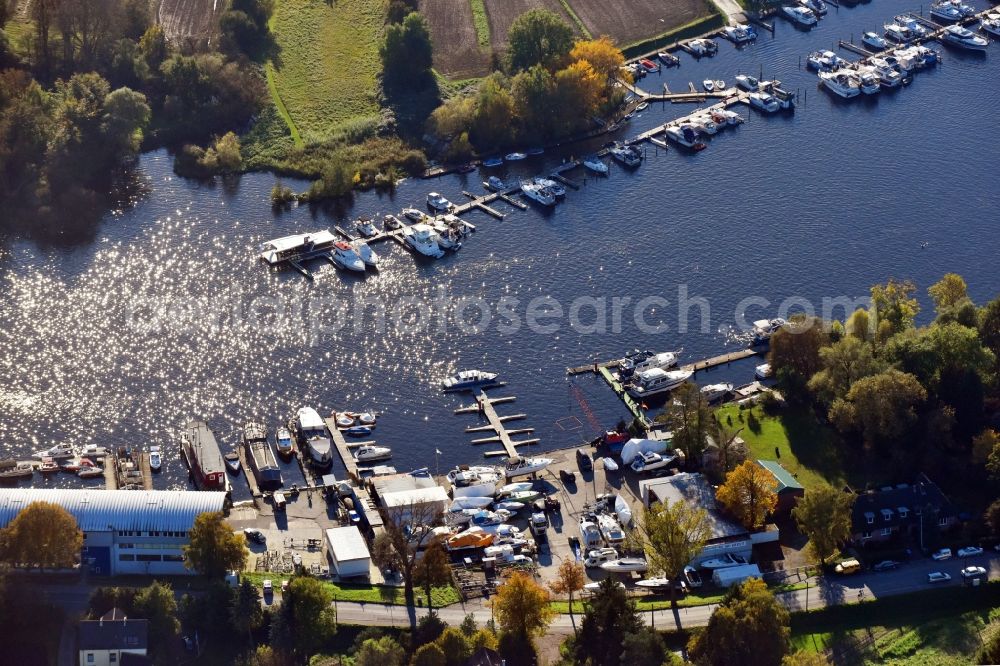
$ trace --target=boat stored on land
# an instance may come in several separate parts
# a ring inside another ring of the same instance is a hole
[[[281,473],[267,437],[266,427],[258,422],[250,421],[243,424],[241,438],[247,460],[256,479],[259,487],[263,490],[274,490],[282,485]]]
[[[645,573],[648,569],[648,563],[644,558],[622,558],[603,563],[599,567],[606,571],[614,573],[629,573],[633,572],[640,573]]]
[[[214,434],[206,422],[196,419],[187,421],[181,439],[181,450],[196,485],[203,490],[228,490],[228,480],[226,476],[226,466],[220,449]]]
[[[548,467],[554,460],[550,458],[531,458],[516,456],[507,459],[504,466],[504,474],[508,478],[536,473]]]

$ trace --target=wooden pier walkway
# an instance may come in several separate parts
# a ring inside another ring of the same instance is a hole
[[[760,347],[756,348],[751,347],[730,352],[679,366],[679,369],[696,371],[709,369],[764,353],[765,349]],[[568,375],[574,375],[590,372],[599,373],[603,369],[609,369],[618,365],[619,358],[605,361],[598,361],[588,365],[569,367],[566,371]]]
[[[331,434],[332,441],[337,452],[340,456],[343,463],[348,473],[353,479],[360,479],[357,462],[351,453],[352,445],[348,443],[335,421],[335,414],[324,419],[327,427]],[[353,446],[361,446],[360,442]]]
[[[509,403],[516,400],[516,396],[508,396],[496,398],[489,397],[485,391],[481,390],[474,404],[461,407],[454,410],[456,414],[478,413],[487,419],[488,424],[467,427],[464,431],[468,433],[481,432],[494,432],[494,436],[472,440],[472,444],[500,443],[503,447],[503,451],[488,451],[484,455],[488,457],[495,456],[502,456],[513,457],[519,455],[516,447],[532,444],[537,444],[541,439],[535,438],[519,440],[512,439],[512,435],[534,433],[534,428],[507,429],[504,424],[509,421],[527,418],[526,414],[522,413],[507,415],[499,415],[495,409],[495,405]]]
[[[248,483],[251,492],[251,496],[255,499],[264,496],[258,485],[256,477],[251,467],[243,446],[236,446],[236,452],[241,464],[242,469]]]
[[[625,388],[607,366],[599,368],[599,374],[623,402],[635,419],[636,419],[647,428],[651,425],[642,408],[627,392]]]
[[[874,55],[874,53],[862,47],[851,42],[847,42],[843,40],[839,40],[838,43],[839,47],[856,54],[865,57],[870,57]]]

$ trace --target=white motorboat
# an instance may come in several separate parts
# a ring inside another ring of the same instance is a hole
[[[863,94],[870,95],[876,94],[881,91],[881,84],[880,77],[876,74],[872,68],[859,68],[858,73],[858,78],[859,86]]]
[[[534,488],[534,482],[513,482],[515,483],[510,483],[503,486],[498,489],[498,495],[505,496],[518,492],[529,491]]]
[[[635,584],[638,587],[657,590],[662,590],[669,589],[670,584],[670,580],[664,577],[655,577],[636,581]]]
[[[436,235],[435,239],[442,250],[449,250],[456,251],[462,247],[461,238],[461,232],[446,220],[441,218],[437,218],[428,224],[433,228]]]
[[[328,250],[338,239],[328,229],[320,231],[292,235],[264,242],[259,249],[261,259],[271,265],[276,265],[286,260],[303,257],[314,256],[320,252]]]
[[[554,459],[541,457],[531,458],[516,456],[507,459],[504,466],[504,473],[507,478],[537,473],[550,465]]]
[[[622,146],[616,145],[609,150],[612,158],[629,168],[633,168],[639,166],[642,161],[642,155],[639,149],[633,146]]]
[[[676,456],[665,456],[658,453],[647,451],[643,451],[638,453],[636,457],[629,466],[634,472],[639,473],[649,472],[666,467],[671,464],[676,460]]]
[[[38,459],[51,458],[55,460],[60,459],[73,458],[76,454],[74,447],[68,443],[61,443],[51,447],[44,451],[39,451],[32,454],[32,458]]]
[[[725,37],[737,45],[745,44],[756,39],[757,35],[756,30],[749,24],[736,23],[735,25],[727,26],[723,28],[723,33]]]
[[[700,115],[690,117],[690,123],[699,130],[698,131],[712,136],[718,132],[719,126],[706,112]]]
[[[76,473],[79,478],[85,479],[102,477],[104,476],[104,472],[103,468],[94,466],[96,467],[86,467],[79,469]]]
[[[553,206],[556,202],[556,198],[554,194],[545,188],[532,181],[525,181],[521,183],[521,190],[524,195],[531,200],[543,206]]]
[[[968,50],[981,51],[985,50],[988,45],[988,40],[972,32],[966,28],[958,25],[953,25],[946,27],[943,36],[943,41],[948,44]]]
[[[715,81],[715,87],[717,92],[722,92],[726,90],[726,85],[724,80],[719,79]]]
[[[403,238],[407,245],[420,254],[428,257],[439,258],[443,256],[444,252],[440,247],[436,239],[437,235],[433,228],[426,224],[420,223],[403,228]]]
[[[469,520],[471,525],[479,527],[496,526],[504,523],[512,517],[511,512],[502,510],[492,511],[482,509],[474,511]]]
[[[543,493],[537,490],[531,489],[524,490],[516,491],[505,493],[503,496],[506,501],[513,501],[527,504],[533,502],[541,497]]]
[[[913,34],[907,27],[895,23],[891,24],[886,24],[883,26],[885,37],[888,39],[898,43],[906,43],[913,39]]]
[[[625,541],[625,533],[615,518],[607,514],[602,514],[597,517],[597,524],[602,536],[608,545],[613,546],[621,544]]]
[[[685,147],[697,150],[705,145],[700,140],[700,136],[698,128],[688,122],[680,125],[674,125],[666,126],[664,131],[667,137],[673,141]]]
[[[359,463],[366,463],[390,459],[392,455],[391,449],[387,447],[371,445],[366,445],[358,448],[354,453],[355,460]]]
[[[680,352],[662,352],[653,355],[635,364],[633,368],[636,373],[639,373],[656,368],[667,370],[676,366],[678,362],[678,357]]]
[[[881,85],[890,88],[898,87],[902,83],[903,77],[897,68],[890,64],[885,58],[874,57],[868,60],[870,65],[878,75],[880,79]]]
[[[749,75],[742,74],[735,76],[736,85],[740,88],[746,91],[751,92],[757,91],[759,88],[759,80],[755,77]]]
[[[679,370],[667,371],[660,368],[654,368],[637,374],[635,382],[628,387],[627,391],[630,396],[637,399],[643,399],[669,392],[690,379],[694,374],[692,370]]]
[[[838,56],[832,51],[826,50],[824,51],[818,51],[810,53],[807,57],[807,65],[811,68],[817,71],[831,71],[839,69],[847,65],[846,61]]]
[[[107,448],[96,444],[87,444],[78,449],[79,456],[87,458],[98,458],[106,456],[108,452]]]
[[[366,271],[366,264],[354,249],[351,244],[345,241],[338,241],[334,246],[331,255],[333,262],[342,269],[360,272]]]
[[[832,72],[820,72],[819,77],[824,87],[840,97],[847,99],[855,97],[861,94],[860,85],[856,76],[852,73],[845,70],[840,70]]]
[[[312,462],[320,466],[327,466],[332,464],[332,453],[330,437],[325,422],[313,408],[303,407],[297,411],[296,425],[300,439],[304,444]]]
[[[442,389],[446,391],[454,391],[471,390],[485,386],[489,386],[497,383],[498,377],[498,373],[488,372],[476,369],[461,371],[452,376],[442,380],[441,385]]]
[[[588,550],[592,548],[600,548],[603,544],[603,539],[599,528],[597,524],[591,521],[585,519],[581,519],[579,525],[581,536],[581,543],[584,550]]]
[[[280,426],[276,429],[275,438],[277,453],[282,456],[289,457],[294,454],[294,445],[291,433],[287,427]]]
[[[619,470],[619,466],[611,457],[605,457],[601,459],[603,466],[606,471],[612,472],[616,472]]]
[[[566,188],[560,183],[558,181],[542,177],[537,177],[533,180],[538,185],[547,189],[558,198],[563,198],[566,194]]]
[[[632,521],[633,516],[632,509],[622,495],[618,495],[615,500],[615,511],[621,525],[627,527]]]
[[[769,363],[765,363],[757,366],[756,365],[754,374],[756,379],[761,380],[767,379],[773,376],[773,371],[772,367]]]
[[[708,79],[703,81],[703,88],[708,92],[714,92],[715,86],[714,80]]]
[[[391,214],[387,214],[384,218],[383,223],[384,228],[389,231],[394,231],[402,228],[404,224],[399,218]]]
[[[378,230],[370,219],[361,219],[354,224],[359,234],[366,238],[368,238],[378,235]]]
[[[946,22],[955,22],[964,18],[963,14],[958,3],[951,0],[941,0],[931,4],[929,11],[931,17],[939,21]]]
[[[664,65],[669,67],[676,66],[680,64],[680,59],[668,52],[658,52],[657,57]]]
[[[488,508],[494,501],[492,497],[486,496],[463,496],[456,497],[450,507],[450,512],[458,512],[467,509],[479,509]]]
[[[642,558],[629,557],[631,558],[622,558],[604,563],[600,565],[603,570],[614,573],[629,573],[633,572],[640,573],[645,573],[648,569],[648,564],[646,560]]]
[[[1000,39],[1000,13],[988,13],[980,20],[980,29],[994,38]]]
[[[926,37],[930,31],[923,25],[916,20],[913,16],[902,14],[894,17],[893,22],[908,29],[914,37]]]
[[[436,192],[431,192],[426,196],[427,205],[434,210],[441,212],[445,212],[451,209],[453,205],[450,201],[440,194]]]
[[[710,404],[722,399],[733,391],[734,387],[733,383],[718,383],[701,387],[700,392],[705,401]]]
[[[162,453],[159,445],[152,445],[149,449],[149,463],[151,471],[159,471],[162,467]]]
[[[765,92],[757,91],[759,92],[752,92],[748,94],[748,99],[750,106],[764,112],[770,113],[774,113],[781,109],[781,102],[774,96]]]
[[[783,15],[797,25],[804,27],[810,27],[816,25],[818,21],[816,14],[809,8],[801,6],[784,5],[781,9]]]
[[[504,158],[507,161],[520,161],[526,159],[527,154],[522,152],[512,152],[512,153],[505,155]]]
[[[736,112],[729,109],[723,109],[718,112],[725,118],[727,124],[733,126],[741,124],[745,122],[744,118]]]
[[[908,47],[894,50],[890,55],[886,55],[885,59],[890,63],[897,67],[901,73],[905,76],[917,69],[923,62],[923,58],[919,55],[917,50]]]
[[[731,554],[725,554],[720,557],[706,560],[700,563],[700,567],[711,570],[746,565],[748,562],[744,557]]]
[[[368,243],[360,239],[351,241],[351,246],[357,255],[363,262],[367,266],[375,268],[378,267],[379,261],[379,257],[369,245]]]
[[[595,156],[584,159],[583,163],[584,167],[591,171],[601,175],[607,175],[609,171],[607,164]]]
[[[799,5],[810,10],[818,17],[825,16],[828,12],[828,6],[824,0],[798,0]]]
[[[452,493],[455,498],[464,497],[487,497],[492,498],[496,494],[498,484],[506,479],[495,467],[481,466],[463,467],[452,469],[446,477],[452,485]]]
[[[689,52],[698,57],[715,55],[718,50],[718,45],[714,40],[705,38],[699,38],[688,41],[686,45]]]
[[[513,514],[515,514],[523,509],[528,505],[526,503],[510,500],[505,500],[494,503],[494,509],[508,511]]]
[[[488,178],[483,184],[485,188],[495,192],[505,191],[508,187],[506,183],[502,179],[494,175]]]
[[[863,34],[861,40],[862,44],[867,48],[874,51],[879,52],[887,49],[889,45],[886,39],[874,32],[870,31]]]
[[[402,210],[402,214],[408,219],[415,222],[419,222],[423,220],[427,217],[426,213],[415,208],[410,207]]]
[[[600,590],[602,583],[601,581],[597,581],[588,583],[583,586],[583,591],[586,593],[591,594],[595,593]],[[619,581],[614,581],[613,584],[616,588],[625,589],[625,585]]]

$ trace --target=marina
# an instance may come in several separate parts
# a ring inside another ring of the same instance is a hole
[[[489,421],[487,425],[469,427],[465,428],[465,433],[482,432],[494,432],[496,436],[473,440],[472,444],[498,443],[503,446],[503,450],[487,451],[483,456],[490,457],[505,456],[509,458],[513,458],[519,455],[517,447],[539,443],[541,438],[532,438],[517,440],[513,439],[512,435],[533,433],[535,428],[526,428],[508,429],[505,424],[511,421],[525,419],[528,415],[523,413],[500,416],[496,411],[495,405],[509,403],[516,400],[516,396],[508,396],[497,398],[489,397],[484,389],[477,395],[475,404],[463,406],[454,410],[456,415],[467,414],[477,414]]]

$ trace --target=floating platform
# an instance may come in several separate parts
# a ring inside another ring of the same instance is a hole
[[[490,398],[485,390],[481,390],[474,405],[463,406],[454,410],[455,415],[475,413],[487,418],[488,424],[467,427],[464,432],[494,432],[493,436],[473,440],[472,444],[500,443],[503,447],[502,451],[489,451],[483,454],[487,457],[505,456],[510,457],[518,455],[516,447],[531,444],[537,444],[541,439],[535,438],[523,440],[512,440],[512,434],[528,434],[534,432],[534,428],[506,429],[505,422],[527,418],[526,414],[521,413],[501,416],[496,411],[494,405],[512,402],[517,399],[514,395],[497,398]]]

